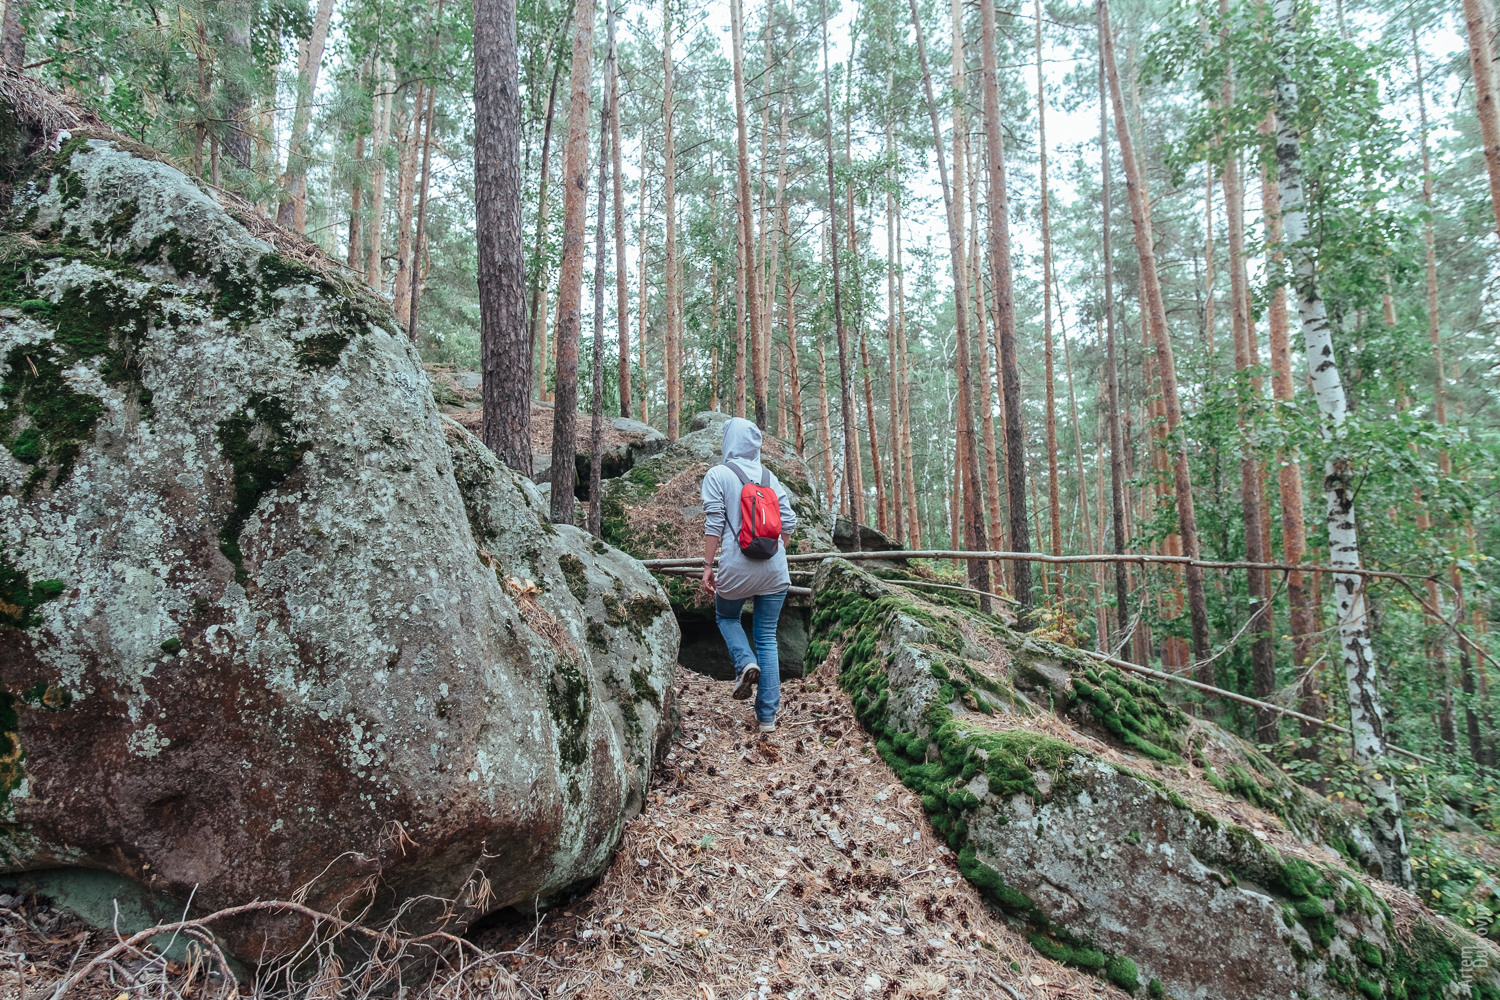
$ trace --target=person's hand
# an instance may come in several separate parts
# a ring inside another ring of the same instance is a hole
[[[712,565],[707,565],[704,569],[702,577],[702,589],[710,596],[714,596],[716,592],[716,586],[715,571]]]

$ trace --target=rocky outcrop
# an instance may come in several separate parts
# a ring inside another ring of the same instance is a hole
[[[79,866],[113,871],[204,909],[302,892],[310,906],[385,914],[414,896],[459,900],[450,930],[489,908],[544,896],[598,874],[643,796],[654,747],[665,721],[679,633],[662,589],[628,556],[572,527],[549,524],[534,485],[499,464],[469,433],[438,415],[426,374],[383,302],[260,239],[183,174],[107,133],[41,136],[23,127],[8,154],[16,184],[0,252],[0,850],[0,870]],[[292,942],[300,928],[268,919],[225,929],[235,952],[254,961]],[[407,912],[415,920],[440,910],[433,902]]]
[[[1032,946],[1050,957],[1089,969],[1124,989],[1153,996],[1264,1000],[1293,997],[1433,998],[1493,994],[1500,985],[1494,948],[1423,911],[1414,898],[1375,880],[1362,870],[1373,852],[1359,822],[1281,777],[1265,759],[1220,728],[1186,717],[1146,683],[1101,666],[1074,649],[1016,634],[994,617],[926,601],[898,584],[878,579],[840,560],[827,560],[818,571],[809,663],[829,662],[885,761],[921,799],[933,826],[955,852],[957,866],[992,902],[1030,929]],[[1465,957],[1489,960],[1477,970]]]

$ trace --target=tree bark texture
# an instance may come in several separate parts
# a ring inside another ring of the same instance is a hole
[[[519,64],[516,46],[516,10],[514,0],[474,0],[475,119],[475,181],[483,409],[482,438],[501,461],[527,476],[531,475],[530,396],[532,356],[525,320],[525,265],[521,234],[522,211]]]
[[[1500,233],[1500,111],[1497,107],[1494,82],[1494,72],[1488,9],[1485,0],[1464,0],[1463,8],[1468,40],[1468,48],[1477,112],[1489,182],[1490,196],[1498,233]]]
[[[315,93],[334,0],[319,0],[315,13],[309,38],[299,43],[296,101],[291,132],[288,143],[287,165],[282,180],[282,192],[276,218],[278,225],[294,228],[298,232],[306,232],[307,169],[309,155],[307,140],[312,100]],[[4,51],[8,41],[0,41],[0,51]],[[7,14],[14,3],[8,3]]]
[[[1261,379],[1250,374],[1259,369],[1258,349],[1250,309],[1250,295],[1245,253],[1244,194],[1237,152],[1229,151],[1221,175],[1226,222],[1231,300],[1231,325],[1236,369],[1243,381],[1238,387],[1243,398],[1261,396]],[[1276,688],[1271,578],[1267,570],[1247,570],[1247,588],[1251,608],[1250,633],[1253,694],[1258,700],[1270,700]],[[1249,406],[1241,406],[1239,416],[1242,455],[1240,465],[1241,501],[1246,561],[1262,563],[1269,560],[1268,540],[1263,532],[1264,490],[1261,465],[1249,436]],[[1268,709],[1255,709],[1257,741],[1266,744],[1277,742],[1280,716]],[[1229,38],[1227,25],[1221,37],[1226,63],[1221,91],[1224,108],[1234,108],[1236,99],[1234,70],[1229,54]],[[1219,0],[1219,12],[1228,20],[1229,0]]]
[[[762,344],[763,302],[759,287],[760,265],[758,258],[750,177],[744,82],[744,32],[741,0],[730,0],[733,72],[737,141],[736,185],[738,217],[738,238],[743,249],[745,291],[755,422],[764,430],[768,425],[766,353]]]
[[[828,45],[826,0],[821,0],[826,151],[828,206],[831,228],[829,240],[835,329],[840,373],[842,431],[845,475],[854,551],[860,551],[861,498],[853,474],[859,463],[859,456],[851,379],[848,340],[844,322],[839,259],[839,217],[835,181]]]
[[[966,290],[961,204],[955,198],[959,183],[950,184],[930,73],[927,63],[923,31],[915,0],[909,3],[916,36],[924,89],[934,140],[947,217],[950,254],[954,274],[958,380],[957,455],[956,467],[963,496],[963,517],[966,548],[977,551],[987,548],[978,473],[977,443],[973,419],[972,370],[968,338],[968,304]],[[987,593],[991,587],[989,563],[981,559],[968,562],[968,576],[971,587]],[[981,610],[989,610],[989,599],[980,597]]]
[[[1029,551],[1024,429],[1020,408],[1021,392],[1016,345],[1016,317],[1009,228],[1009,212],[998,84],[995,7],[989,2],[981,4],[982,89],[985,129],[988,208],[988,244],[996,318],[996,336],[1000,355],[1008,508],[1011,549],[1015,551]],[[1027,628],[1026,614],[1033,606],[1031,563],[1022,561],[1012,564],[1011,580],[1015,597],[1020,605],[1018,623]]]
[[[1295,0],[1276,0],[1273,7],[1278,54],[1276,154],[1285,245],[1291,258],[1293,287],[1297,295],[1308,370],[1323,423],[1323,436],[1327,449],[1324,484],[1330,565],[1357,570],[1360,562],[1352,472],[1348,457],[1340,453],[1335,434],[1348,415],[1347,399],[1334,352],[1331,330],[1318,284],[1316,248],[1309,242],[1309,226],[1302,178],[1299,94],[1293,52],[1297,10]],[[1387,763],[1383,713],[1379,696],[1366,599],[1359,575],[1335,571],[1333,578],[1338,614],[1338,629],[1347,689],[1354,758],[1373,801],[1368,811],[1371,831],[1387,881],[1409,888],[1413,883],[1400,797]]]
[[[607,82],[613,112],[610,117],[613,188],[613,220],[615,249],[618,365],[617,378],[620,417],[631,417],[632,388],[628,306],[628,282],[624,210],[623,169],[619,105],[619,76],[614,34],[614,12],[612,6],[607,21],[607,36],[609,77]]]
[[[6,0],[3,18],[0,22],[0,60],[5,66],[19,71],[25,64],[25,54],[26,30],[23,22],[30,0]]]
[[[386,190],[386,169],[385,152],[390,139],[389,132],[393,97],[392,86],[383,63],[377,63],[377,69],[374,100],[374,119],[371,149],[371,208],[367,242],[366,283],[375,292],[383,292],[383,240]],[[519,143],[519,132],[515,139]]]
[[[1099,70],[1101,175],[1101,240],[1106,346],[1106,375],[1108,402],[1107,422],[1110,447],[1110,476],[1113,546],[1116,555],[1126,552],[1124,442],[1121,424],[1121,406],[1113,298],[1112,221],[1110,158],[1107,132],[1109,111],[1104,61],[1101,54]],[[1115,563],[1114,568],[1116,599],[1116,628],[1112,647],[1123,652],[1130,639],[1129,571],[1123,563]],[[1100,50],[1102,55],[1105,24],[1102,6],[1099,11]]]
[[[1062,537],[1059,486],[1059,472],[1056,421],[1055,374],[1052,328],[1052,290],[1053,280],[1050,229],[1050,212],[1047,178],[1047,156],[1045,122],[1045,82],[1042,59],[1042,13],[1040,0],[1033,0],[1036,19],[1035,42],[1038,96],[1038,135],[1040,198],[1041,205],[1040,218],[1043,252],[1044,356],[1046,404],[1046,429],[1049,464],[1048,469],[1048,493],[1052,555],[1061,555]],[[1063,573],[1059,567],[1056,577],[1056,592],[1061,595]]]
[[[589,155],[589,119],[594,20],[594,0],[579,0],[576,7],[568,111],[568,131],[563,179],[563,240],[558,289],[558,312],[550,497],[552,521],[573,524],[576,474],[578,387],[578,355],[581,332],[581,301],[585,253]]]
[[[615,110],[610,82],[614,76],[615,65],[614,34],[614,7],[611,0],[606,0],[607,43],[603,89],[601,99],[598,190],[597,195],[595,259],[593,289],[592,382],[589,493],[587,530],[597,538],[602,538],[602,479],[604,356],[604,310],[606,210],[608,205],[611,128]]]
[[[1153,238],[1147,219],[1147,206],[1140,179],[1145,165],[1137,165],[1124,108],[1106,0],[1100,2],[1105,66],[1116,118],[1117,133],[1131,211],[1141,281],[1149,314],[1149,323],[1161,381],[1167,433],[1175,439],[1174,481],[1179,529],[1184,554],[1194,559],[1199,558],[1196,520],[1185,438],[1180,430],[1182,416],[1173,355],[1156,266]],[[1215,686],[1213,665],[1209,658],[1209,634],[1202,568],[1190,565],[1185,570],[1193,647],[1199,682]]]

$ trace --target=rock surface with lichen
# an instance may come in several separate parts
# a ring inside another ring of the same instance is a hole
[[[463,428],[439,416],[418,357],[385,305],[335,274],[277,251],[182,173],[113,135],[41,135],[10,108],[0,108],[0,144],[13,190],[0,239],[0,870],[79,866],[113,871],[193,902],[196,911],[301,893],[311,907],[386,913],[419,896],[412,919],[436,919],[453,898],[450,931],[490,908],[543,897],[598,874],[643,798],[655,748],[665,729],[679,634],[662,589],[633,559],[571,527],[549,524],[534,485],[500,464]],[[235,952],[252,961],[291,944],[304,927],[267,917],[225,927]]]
[[[1289,781],[1257,752],[1219,727],[1187,716],[1145,681],[1101,664],[1075,649],[1023,635],[957,601],[930,599],[836,559],[819,566],[808,667],[835,673],[884,761],[920,798],[934,830],[948,842],[955,866],[1013,921],[1028,928],[1032,945],[1048,957],[1081,967],[1138,996],[1228,1000],[1351,997],[1397,1000],[1500,997],[1500,952],[1423,909],[1414,897],[1371,877],[1374,848],[1357,819]]]

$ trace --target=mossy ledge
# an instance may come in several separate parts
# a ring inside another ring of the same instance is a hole
[[[1048,957],[1083,968],[1134,994],[1256,1000],[1295,996],[1437,1000],[1461,982],[1478,998],[1500,997],[1500,982],[1492,970],[1462,980],[1462,949],[1486,946],[1429,916],[1407,917],[1399,934],[1391,910],[1346,868],[1301,857],[1281,854],[1250,830],[1194,806],[1158,779],[1085,750],[1061,736],[1080,721],[1078,706],[1064,699],[1059,717],[1010,690],[1009,678],[1071,657],[968,610],[941,609],[899,592],[842,560],[827,560],[816,574],[811,657],[841,648],[838,678],[882,758],[920,799],[934,829],[953,850],[957,867],[995,907],[1029,929],[1031,944]],[[1119,725],[1172,757],[1137,751],[1162,764],[1190,752],[1174,709],[1128,680],[1097,671],[1074,696],[1094,710],[1131,711],[1147,728]],[[999,668],[963,640],[958,624],[999,636],[1010,656]]]

